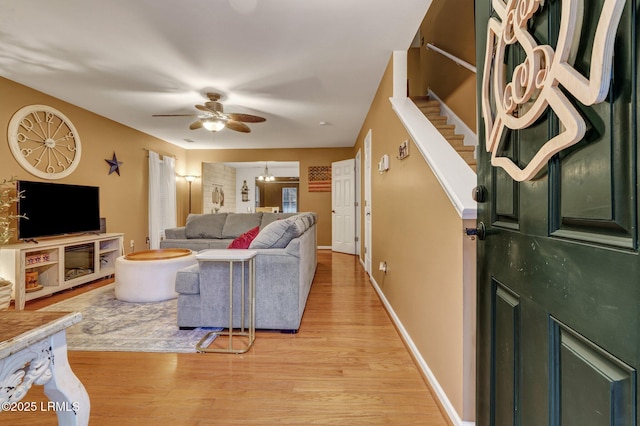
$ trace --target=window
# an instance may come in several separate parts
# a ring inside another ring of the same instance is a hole
[[[282,204],[284,213],[293,213],[297,212],[297,188],[293,187],[286,187],[282,189]]]

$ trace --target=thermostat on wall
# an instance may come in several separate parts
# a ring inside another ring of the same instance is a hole
[[[381,158],[378,164],[378,171],[381,173],[388,171],[389,167],[389,156],[386,154],[381,157]]]

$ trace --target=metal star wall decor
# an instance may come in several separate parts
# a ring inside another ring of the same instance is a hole
[[[599,18],[593,41],[588,79],[572,67],[581,36],[585,0],[562,0],[561,18],[556,51],[550,45],[538,45],[533,37],[527,30],[529,21],[537,11],[544,6],[544,0],[493,0],[492,5],[500,19],[489,18],[482,90],[482,109],[486,131],[486,150],[491,153],[491,165],[502,168],[516,181],[530,180],[544,167],[552,156],[582,139],[586,131],[584,119],[561,90],[561,86],[583,104],[587,106],[602,102],[608,93],[615,36],[625,3],[625,0],[605,0]],[[500,155],[501,140],[506,129],[518,130],[528,128],[544,113],[548,106],[559,116],[560,133],[546,142],[527,165],[522,169],[509,158]],[[506,48],[517,43],[526,55],[526,59],[513,70],[511,81],[507,83],[504,66]]]
[[[117,158],[115,153],[114,151],[112,159],[105,159],[106,162],[110,165],[110,169],[108,174],[110,175],[114,172],[116,172],[120,177],[120,172],[119,167],[124,163],[122,162],[117,160]]]

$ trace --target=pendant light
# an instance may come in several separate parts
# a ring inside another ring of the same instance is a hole
[[[275,180],[275,177],[269,173],[268,167],[268,163],[265,162],[265,167],[263,172],[264,173],[257,177],[259,181],[271,182]]]

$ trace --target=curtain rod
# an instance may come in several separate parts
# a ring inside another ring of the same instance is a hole
[[[177,157],[173,155],[163,154],[157,153],[160,155],[164,157],[166,157],[177,158]],[[156,152],[147,148],[143,147],[142,150],[144,150],[148,152],[152,151],[154,152]]]
[[[453,61],[458,64],[473,72],[473,73],[477,73],[476,67],[461,59],[455,56],[450,53],[445,51],[430,43],[426,43],[426,48],[427,50],[431,49],[438,53],[439,53]]]

